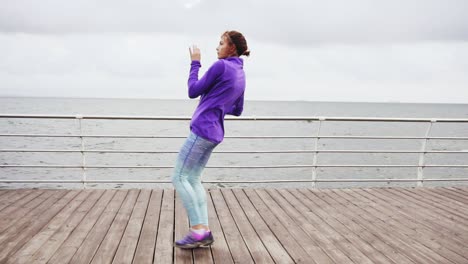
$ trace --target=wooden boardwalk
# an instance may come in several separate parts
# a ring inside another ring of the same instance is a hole
[[[173,244],[174,238],[180,238],[186,233],[188,226],[187,217],[173,190],[48,190],[40,189],[0,190],[0,263],[161,263],[391,263],[468,263],[468,187],[463,187],[449,188],[383,188],[318,190],[302,189],[211,189],[208,198],[210,223],[216,242],[210,247],[188,250],[174,249]]]

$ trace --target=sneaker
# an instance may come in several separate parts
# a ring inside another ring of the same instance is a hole
[[[213,236],[211,231],[207,231],[205,236],[202,241],[199,241],[203,244],[200,246],[208,246],[212,244],[213,244],[214,240]]]
[[[206,232],[202,237],[197,239],[198,234],[196,234],[192,231],[190,231],[184,238],[175,242],[175,246],[181,248],[186,249],[190,249],[197,248],[201,246],[206,246],[211,245],[214,241],[211,231]]]

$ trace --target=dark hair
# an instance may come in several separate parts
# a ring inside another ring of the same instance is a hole
[[[250,55],[250,51],[248,49],[247,43],[245,37],[240,32],[236,31],[232,30],[234,31],[226,31],[222,36],[226,36],[230,43],[234,45],[236,47],[237,55],[239,56],[246,55],[244,56],[248,56]]]

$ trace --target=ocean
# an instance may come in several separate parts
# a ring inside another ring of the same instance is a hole
[[[357,102],[258,101],[246,100],[243,116],[263,116],[383,117],[406,118],[468,118],[468,104],[371,103]],[[147,116],[191,116],[197,105],[198,100],[125,99],[0,97],[0,114],[104,115]],[[83,133],[89,135],[162,135],[186,137],[189,132],[189,121],[101,120],[82,120]],[[349,122],[327,121],[322,124],[320,136],[424,136],[428,123],[382,122]],[[313,136],[317,134],[318,122],[296,121],[245,121],[227,120],[225,126],[227,136]],[[203,174],[204,181],[294,180],[311,180],[312,168],[294,168],[206,168]],[[207,166],[260,166],[283,165],[312,165],[314,153],[213,153]],[[79,134],[79,125],[77,120],[0,118],[0,134]],[[85,149],[100,150],[178,151],[183,143],[183,138],[165,139],[85,138]],[[416,153],[318,153],[317,164],[362,164],[411,165],[418,164],[420,154]],[[298,138],[281,139],[257,138],[251,139],[237,138],[227,138],[214,151],[291,150],[314,150],[316,139]],[[317,179],[407,179],[416,178],[417,168],[399,168],[353,167],[341,168],[319,167],[317,171]],[[319,139],[317,149],[338,150],[421,150],[423,140],[401,139],[394,140],[359,139]],[[96,153],[86,153],[86,165],[173,166],[177,154],[143,153]],[[50,153],[0,152],[0,165],[80,165],[82,161],[81,153]],[[97,168],[86,170],[87,179],[142,180],[170,180],[171,168],[156,169],[152,168]],[[0,136],[0,149],[81,149],[80,138],[10,137]],[[82,179],[83,171],[78,168],[34,168],[0,167],[0,179],[48,179],[59,180]],[[434,123],[430,136],[468,137],[468,123]],[[353,183],[319,182],[315,187],[328,188],[403,186],[415,186],[416,182],[371,182]],[[425,155],[425,164],[468,164],[468,153],[453,153],[449,154],[429,153]],[[468,168],[425,167],[424,178],[468,178]],[[310,182],[294,183],[204,183],[208,187],[286,187],[295,188],[312,187]],[[468,151],[468,140],[428,140],[426,150],[443,150]],[[0,188],[81,188],[82,184],[68,183],[0,183]],[[88,183],[87,188],[166,188],[172,185],[161,183],[138,183],[120,184]],[[468,182],[425,182],[423,186],[467,185]]]

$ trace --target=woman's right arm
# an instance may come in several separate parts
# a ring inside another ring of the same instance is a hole
[[[204,75],[201,79],[198,79],[198,73],[201,66],[200,61],[192,60],[191,67],[188,82],[188,94],[189,98],[196,98],[201,95],[209,91],[213,86],[215,84],[218,77],[223,74],[225,67],[223,60],[219,60],[212,65]]]

